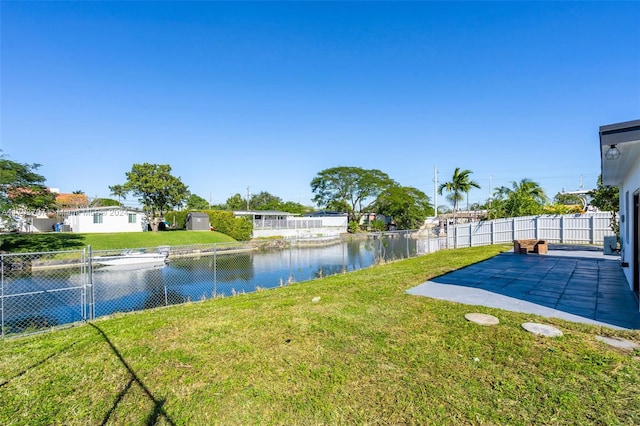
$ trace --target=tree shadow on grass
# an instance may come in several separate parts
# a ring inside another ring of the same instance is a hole
[[[122,356],[121,354],[108,337],[99,327],[92,323],[87,323],[98,332],[109,346],[114,354],[129,373],[130,378],[124,388],[119,392],[114,401],[112,406],[103,419],[100,425],[106,425],[119,404],[124,397],[131,388],[134,383],[143,391],[146,396],[153,404],[153,409],[148,415],[144,423],[147,425],[156,425],[160,417],[164,418],[169,425],[175,425],[175,423],[166,412],[163,407],[166,400],[164,399],[158,400],[138,377],[135,372]]]
[[[9,252],[42,252],[68,250],[72,250],[85,247],[84,236],[70,233],[53,233],[31,234],[21,234],[6,234],[0,235],[0,251]]]

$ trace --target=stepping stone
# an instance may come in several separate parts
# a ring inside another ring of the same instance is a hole
[[[631,350],[635,349],[640,348],[640,345],[629,340],[621,338],[613,337],[608,337],[596,335],[595,337],[596,339],[605,343],[611,346],[622,349]]]
[[[496,317],[491,315],[479,313],[469,313],[465,314],[465,318],[469,321],[482,325],[487,325],[487,326],[499,324],[499,319]]]
[[[521,326],[527,331],[534,334],[549,337],[559,337],[563,335],[561,331],[555,327],[548,325],[529,322],[521,324],[523,325]]]

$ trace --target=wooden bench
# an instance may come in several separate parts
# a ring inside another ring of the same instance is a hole
[[[533,253],[540,254],[548,254],[548,246],[546,240],[528,239],[524,239],[522,240],[514,240],[514,253],[521,254]]]

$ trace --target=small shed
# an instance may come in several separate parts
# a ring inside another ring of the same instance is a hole
[[[186,220],[186,230],[204,230],[209,231],[210,227],[209,216],[205,213],[196,212],[192,212],[187,215]]]

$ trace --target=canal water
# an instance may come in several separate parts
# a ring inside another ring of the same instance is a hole
[[[119,312],[137,311],[162,306],[256,291],[259,288],[270,288],[365,268],[379,262],[405,258],[432,251],[423,240],[416,240],[401,232],[363,240],[348,240],[321,246],[295,246],[290,243],[288,248],[224,254],[213,252],[206,255],[174,258],[166,265],[148,267],[132,266],[117,266],[97,267],[90,271],[83,265],[62,269],[32,271],[14,276],[5,274],[2,281],[2,334],[17,333],[95,318]]]

